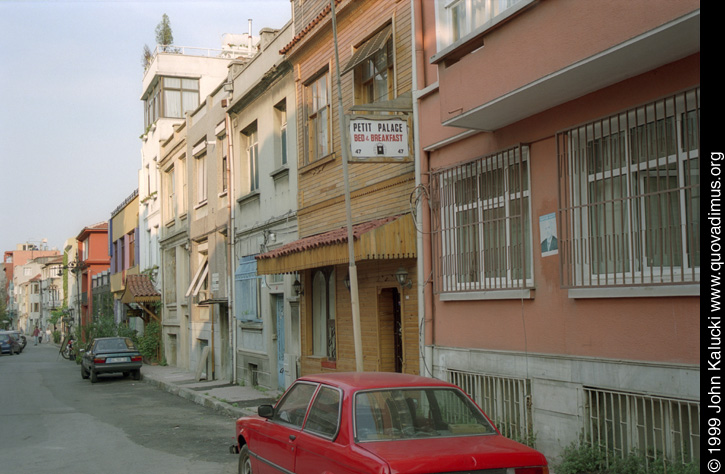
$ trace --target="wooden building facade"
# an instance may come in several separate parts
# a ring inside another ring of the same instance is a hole
[[[341,129],[339,115],[396,118],[406,123],[412,137],[412,110],[410,96],[412,84],[411,18],[409,2],[373,0],[336,2],[337,36],[341,77],[343,111],[339,106],[331,7],[329,1],[294,0],[295,37],[281,51],[292,63],[295,77],[298,139],[298,212],[299,240],[258,256],[258,273],[263,274],[293,273],[298,277],[300,302],[301,373],[356,370],[348,269],[348,255],[342,139],[347,127]],[[414,163],[411,146],[408,156],[390,157],[386,150],[380,157],[350,160],[349,181],[360,306],[364,370],[419,373],[416,273],[416,231],[410,209],[410,196],[415,186]],[[406,274],[403,286],[397,282],[396,272]]]

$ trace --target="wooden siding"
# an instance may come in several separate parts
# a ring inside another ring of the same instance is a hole
[[[295,66],[298,119],[298,134],[299,200],[298,205],[300,210],[299,227],[300,236],[312,235],[345,225],[345,207],[340,205],[344,192],[340,139],[338,93],[334,72],[334,53],[331,28],[321,23],[306,35],[304,43],[292,50],[290,59]],[[378,0],[368,0],[343,3],[344,8],[337,8],[340,62],[343,67],[351,58],[355,47],[360,45],[386,24],[392,23],[395,49],[395,82],[397,95],[410,91],[412,86],[411,24],[409,3]],[[358,223],[377,218],[409,211],[409,196],[414,186],[414,162],[401,163],[350,163],[349,170],[351,194],[353,198],[353,222]],[[304,109],[305,85],[325,70],[328,74],[328,83],[332,137],[332,157],[308,164],[305,149],[306,123]],[[353,104],[353,72],[342,76],[343,106],[346,110]],[[306,0],[302,3],[297,0],[294,8],[304,7],[305,15],[316,6],[318,13],[328,3],[324,1]],[[397,186],[375,186],[402,175],[411,177]],[[307,25],[307,16],[302,16],[302,24]]]
[[[364,371],[383,371],[390,366],[384,363],[386,344],[380,344],[381,338],[390,330],[379,316],[379,296],[385,288],[396,288],[401,294],[401,318],[403,334],[403,373],[419,374],[417,286],[415,260],[408,259],[392,261],[370,261],[358,265],[361,324],[364,366]],[[335,269],[336,333],[337,360],[334,368],[325,367],[326,359],[310,355],[312,351],[312,336],[310,332],[312,325],[311,304],[311,272],[305,272],[301,277],[304,281],[305,294],[301,298],[301,330],[302,354],[300,363],[302,375],[330,371],[355,371],[355,357],[350,304],[350,294],[344,285],[344,279],[348,272],[347,265],[337,265]],[[397,283],[394,274],[399,267],[406,268],[413,283],[412,288],[401,289]]]

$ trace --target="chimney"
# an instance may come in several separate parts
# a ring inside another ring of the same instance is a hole
[[[249,30],[248,37],[248,43],[250,55],[252,52],[253,43],[252,30],[252,19],[248,19]]]

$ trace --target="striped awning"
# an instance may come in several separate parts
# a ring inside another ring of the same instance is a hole
[[[300,239],[268,252],[256,256],[258,274],[273,274],[292,273],[311,268],[348,263],[349,259],[347,228],[343,227],[335,230]],[[353,226],[354,254],[356,261],[416,258],[416,232],[411,213],[363,222]]]

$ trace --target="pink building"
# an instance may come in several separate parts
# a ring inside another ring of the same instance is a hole
[[[699,457],[700,369],[699,315],[700,293],[700,18],[699,1],[619,0],[592,3],[578,0],[415,0],[416,90],[424,203],[423,275],[432,277],[425,289],[425,365],[440,377],[458,383],[477,399],[506,435],[530,441],[554,460],[565,446],[580,439],[620,456],[636,449],[652,462],[689,462]]]

